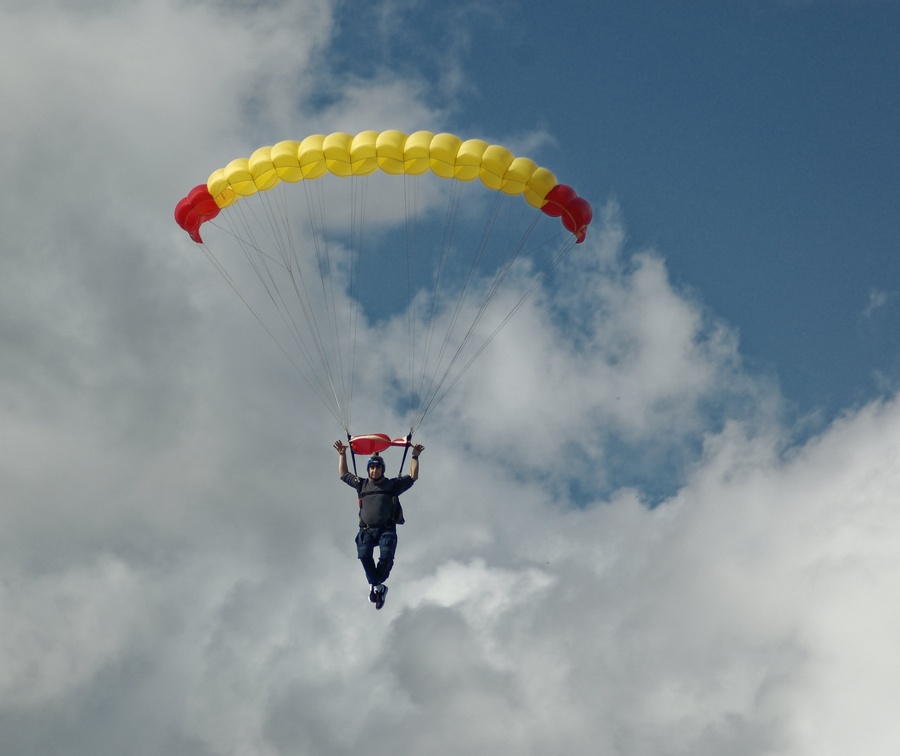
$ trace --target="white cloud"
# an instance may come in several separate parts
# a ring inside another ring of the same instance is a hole
[[[867,304],[862,313],[863,319],[870,319],[876,316],[897,299],[897,292],[888,292],[877,289],[872,289],[869,294],[869,299]]]
[[[0,614],[5,617],[2,647],[2,675],[0,679],[0,707],[26,709],[75,691],[89,680],[98,668],[115,661],[136,628],[141,606],[132,599],[137,583],[125,564],[105,558],[87,568],[31,579],[7,575],[0,587]]]

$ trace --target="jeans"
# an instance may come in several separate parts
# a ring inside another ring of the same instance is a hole
[[[371,527],[367,530],[361,527],[356,537],[358,557],[361,562],[370,585],[378,585],[386,581],[392,568],[394,556],[397,544],[397,536],[395,528],[375,528]],[[379,558],[376,566],[373,555],[376,544],[379,549]]]

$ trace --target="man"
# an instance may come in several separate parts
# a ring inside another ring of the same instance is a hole
[[[409,475],[396,478],[386,478],[383,459],[376,453],[367,461],[367,478],[362,478],[348,471],[346,455],[347,446],[339,440],[333,444],[339,455],[339,475],[341,480],[358,491],[359,503],[359,519],[360,527],[356,539],[358,554],[370,586],[369,598],[377,610],[383,608],[388,588],[385,583],[392,569],[397,540],[394,500],[410,488],[418,478],[419,458],[424,448],[420,443],[412,446],[412,458]],[[379,549],[379,558],[376,565],[373,555],[376,544]]]

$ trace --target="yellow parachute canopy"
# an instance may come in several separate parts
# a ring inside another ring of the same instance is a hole
[[[500,145],[447,133],[371,131],[318,134],[265,146],[218,169],[176,205],[175,220],[203,250],[348,433],[354,376],[362,375],[355,346],[364,314],[384,323],[403,304],[408,321],[410,433],[436,405],[573,244],[583,242],[592,215],[590,205],[543,166]],[[422,181],[423,205],[442,193],[449,197],[443,229],[419,204],[419,175],[460,182]],[[223,233],[214,245],[206,246],[200,236],[201,225],[220,216],[222,224],[211,224]],[[479,191],[463,189],[463,182],[479,183],[495,194],[490,202],[484,202]],[[384,273],[373,278],[362,274],[359,261],[364,257]],[[392,178],[355,180],[378,173],[406,178],[385,192]],[[226,262],[233,246],[239,248],[238,269]],[[460,195],[471,202],[460,215],[464,223],[456,224]],[[376,219],[374,239],[365,236],[367,217]],[[404,262],[381,253],[380,242],[394,254],[407,253]],[[303,184],[305,191],[273,190],[289,184]],[[559,217],[566,233],[542,216]],[[473,220],[487,217],[480,235]],[[501,204],[509,225],[500,230]],[[241,274],[246,261],[254,279]],[[379,235],[386,228],[392,235],[382,241]],[[302,220],[305,196],[308,225]]]

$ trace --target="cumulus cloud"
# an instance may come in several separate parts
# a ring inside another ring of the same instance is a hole
[[[773,386],[743,367],[737,335],[693,296],[673,286],[660,253],[626,246],[623,212],[609,203],[590,236],[520,310],[423,426],[422,478],[403,501],[407,514],[386,609],[373,612],[354,547],[356,501],[337,479],[332,441],[341,431],[171,217],[173,203],[209,168],[285,132],[437,122],[424,82],[402,85],[382,68],[364,81],[329,70],[321,56],[334,32],[333,10],[327,3],[234,5],[135,2],[79,7],[36,2],[3,11],[0,86],[11,117],[0,126],[5,162],[18,187],[2,205],[0,434],[3,438],[0,571],[0,745],[20,754],[293,754],[498,752],[596,754],[843,754],[862,747],[875,756],[896,751],[898,589],[897,492],[900,408],[894,397],[854,410],[801,446],[791,445]],[[357,387],[359,425],[392,432],[403,424],[386,391],[401,348],[391,338],[360,357],[372,363]],[[300,106],[326,79],[334,95],[313,113]],[[264,77],[260,51],[286,61],[274,80]],[[363,323],[363,336],[373,338],[396,325]],[[527,286],[531,272],[522,267],[513,283]]]

